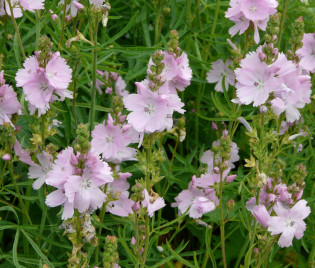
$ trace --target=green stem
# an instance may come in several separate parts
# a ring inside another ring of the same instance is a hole
[[[156,17],[155,30],[155,44],[157,44],[159,40],[160,22],[160,17],[161,5],[161,1],[159,1],[158,5],[158,9]]]
[[[66,13],[66,3],[64,3],[63,13],[62,22],[62,28],[60,42],[58,46],[58,50],[61,50],[62,45],[64,36],[65,23]]]
[[[26,216],[30,224],[32,224],[32,222],[27,211],[21,195],[18,185],[16,181],[16,177],[13,170],[13,163],[12,159],[9,162],[9,172],[12,178],[14,186],[15,186],[16,192],[17,192],[20,205],[22,211],[24,216]],[[10,157],[12,158],[12,156]]]
[[[219,199],[220,217],[220,226],[221,242],[222,256],[223,260],[224,268],[227,268],[226,258],[225,247],[225,235],[224,224],[225,224],[223,212],[223,204],[222,200],[223,192],[223,173],[224,172],[220,171],[220,182],[219,195]]]
[[[21,51],[21,52],[23,56],[24,62],[26,58],[26,57],[24,49],[21,38],[17,24],[15,19],[14,16],[12,5],[10,0],[8,0],[8,2],[10,10],[11,16],[14,26],[16,32],[20,47]]]
[[[45,115],[42,115],[41,118],[42,123],[41,126],[41,130],[42,146],[42,150],[46,149],[45,148],[45,127],[46,129],[45,123],[46,123],[45,119]]]
[[[281,17],[280,31],[279,36],[279,50],[281,47],[281,43],[283,31],[285,19],[287,12],[288,8],[289,0],[284,0],[283,5],[283,13]]]
[[[138,217],[137,212],[134,212],[135,218],[135,224],[136,244],[137,250],[136,254],[137,258],[137,266],[135,267],[139,267],[139,263],[141,262],[141,258],[140,251],[141,251],[140,247],[139,234]]]
[[[218,18],[218,16],[220,9],[220,0],[217,0],[216,8],[215,12],[214,19],[211,30],[211,37],[210,41],[211,39],[210,43],[212,43],[213,37],[215,33],[216,26]],[[210,45],[209,49],[210,51],[210,47],[211,47]]]
[[[74,79],[73,86],[73,114],[75,125],[77,128],[77,123],[76,108],[76,93],[77,95],[76,86],[76,79]],[[76,75],[77,71],[78,64],[76,64],[75,67],[74,71],[74,75]]]
[[[270,244],[265,252],[266,252],[262,258],[260,260],[257,266],[255,267],[258,268],[263,264],[263,263],[268,256],[272,248],[274,243],[277,238],[277,237],[276,235]]]
[[[147,258],[149,244],[150,238],[150,220],[148,215],[145,215],[145,240],[144,247],[143,258],[143,262],[141,266],[142,267],[144,268],[145,266],[145,265]]]
[[[90,120],[90,132],[94,129],[95,111],[96,85],[96,78],[97,60],[97,49],[92,49],[92,84],[93,82],[91,99]],[[97,44],[97,37],[98,25],[96,21],[95,30],[95,35],[93,39],[93,43],[95,47]]]
[[[7,166],[7,162],[9,161],[5,161],[4,164],[1,176],[0,182],[0,186],[1,188],[3,182],[5,171]]]

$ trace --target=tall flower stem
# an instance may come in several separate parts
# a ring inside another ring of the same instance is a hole
[[[77,122],[76,109],[76,98],[77,90],[76,92],[77,86],[76,79],[74,79],[73,86],[73,104],[72,102],[73,106],[73,114],[75,125],[76,126],[77,126]],[[75,67],[74,71],[74,75],[76,75],[77,71],[78,64],[76,64]]]
[[[1,188],[4,177],[5,172],[7,165],[8,161],[5,161],[4,164],[1,176],[0,181],[0,188]]]
[[[98,49],[94,48],[92,50],[92,85],[93,83],[92,89],[91,100],[90,119],[90,133],[94,128],[95,112],[95,108],[96,88],[96,79],[97,59],[97,50]],[[95,20],[94,37],[92,41],[93,45],[95,46],[97,45],[97,41],[98,23],[96,19]]]
[[[281,18],[280,31],[279,36],[279,40],[278,45],[279,43],[279,49],[281,46],[281,42],[284,28],[285,16],[286,18],[288,8],[289,0],[284,0],[283,5],[283,12]]]
[[[223,173],[224,172],[220,171],[220,182],[219,195],[219,199],[220,217],[220,226],[221,242],[222,256],[223,260],[224,268],[227,268],[226,258],[225,247],[225,232],[224,228],[225,222],[223,212],[223,204],[222,200],[223,192]]]
[[[19,31],[16,21],[14,17],[13,8],[10,0],[8,0],[8,2],[10,10],[11,16],[14,26],[16,32],[20,47],[21,51],[21,52],[23,56],[24,62],[26,58],[26,57],[23,45]]]
[[[63,12],[62,23],[61,35],[60,42],[58,46],[58,50],[60,50],[62,46],[64,35],[65,22],[66,16],[66,2],[64,2]]]

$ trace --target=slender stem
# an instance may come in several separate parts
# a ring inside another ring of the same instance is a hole
[[[5,171],[7,166],[7,162],[9,161],[5,161],[4,164],[1,176],[0,182],[0,186],[1,188],[4,177]]]
[[[140,248],[139,234],[138,217],[137,212],[134,212],[135,218],[135,224],[136,242],[137,252],[136,250],[137,260],[137,267],[138,267],[141,260],[140,259],[141,255],[140,254],[141,249]]]
[[[145,240],[144,247],[143,258],[143,262],[142,267],[145,267],[145,265],[147,257],[148,250],[150,238],[149,235],[150,237],[150,220],[148,215],[145,215]]]
[[[281,43],[283,31],[285,19],[287,12],[288,8],[289,0],[284,0],[283,5],[283,12],[281,18],[280,30],[279,37],[279,50],[281,46]]]
[[[65,22],[66,14],[66,2],[64,2],[63,12],[62,23],[62,28],[60,42],[58,46],[58,50],[60,50],[62,46],[64,35]]]
[[[94,129],[95,111],[95,107],[96,89],[96,78],[97,60],[97,49],[92,49],[92,80],[93,84],[92,91],[91,100],[90,119],[90,132]],[[95,23],[95,30],[94,28],[95,34],[94,32],[95,35],[93,39],[93,45],[96,46],[97,44],[97,37],[98,25],[99,24]]]
[[[225,249],[225,239],[224,224],[225,224],[223,212],[223,204],[222,200],[223,192],[223,173],[224,172],[220,171],[220,181],[219,198],[220,216],[220,225],[221,243],[222,255],[224,266],[224,268],[227,268],[226,258]]]
[[[11,16],[14,26],[16,32],[20,47],[23,57],[24,61],[26,58],[26,57],[24,49],[21,38],[18,27],[16,21],[14,17],[14,14],[11,2],[12,1],[8,0],[8,2],[10,10]]]
[[[160,22],[160,17],[161,5],[161,1],[159,1],[158,6],[158,10],[156,16],[155,31],[155,44],[157,44],[159,40]]]
[[[243,54],[243,58],[245,58],[246,54],[247,54],[248,46],[249,33],[249,29],[248,28],[245,32],[245,41]]]
[[[46,129],[45,123],[46,123],[45,119],[45,115],[42,115],[41,118],[42,123],[41,126],[41,130],[42,146],[42,150],[46,149],[45,148],[45,127]]]
[[[217,0],[216,8],[215,12],[214,19],[211,30],[211,37],[210,41],[211,39],[210,43],[212,43],[213,37],[215,33],[216,25],[217,24],[218,16],[220,9],[220,0]],[[210,50],[210,47],[209,48]]]
[[[76,88],[76,79],[74,79],[73,86],[73,114],[75,125],[76,126],[77,126],[77,122],[76,109],[76,93],[77,95]],[[78,64],[76,64],[75,67],[74,72],[74,76],[76,75],[77,71]]]
[[[15,185],[16,192],[17,192],[20,205],[22,211],[24,216],[26,216],[30,224],[32,224],[32,222],[30,218],[27,210],[24,203],[18,186],[16,181],[16,177],[13,170],[13,163],[12,158],[9,162],[9,171],[13,181],[14,187]]]
[[[265,252],[266,252],[262,258],[260,260],[257,266],[255,267],[259,268],[263,263],[268,256],[272,248],[274,243],[277,238],[277,237],[276,235],[270,244]]]

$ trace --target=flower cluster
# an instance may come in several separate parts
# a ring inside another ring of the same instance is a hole
[[[277,58],[273,63],[268,65],[265,61],[266,57],[262,51],[262,47],[260,47],[254,52],[250,52],[240,63],[240,67],[235,70],[237,82],[236,85],[237,90],[236,93],[240,103],[248,105],[253,102],[253,106],[259,106],[264,104],[268,101],[272,108],[275,114],[279,115],[284,112],[285,112],[287,122],[293,122],[301,117],[298,108],[303,108],[306,103],[310,103],[311,87],[311,83],[310,76],[302,74],[302,73],[296,63],[287,59],[283,53],[279,53]]]
[[[5,84],[4,76],[4,72],[3,69],[0,73],[0,125],[5,124],[3,123],[7,122],[11,123],[10,119],[12,115],[18,113],[18,112],[21,107],[20,103],[18,102],[17,95],[12,86]]]
[[[10,0],[11,5],[13,12],[14,19],[15,18],[19,18],[23,16],[22,9],[31,11],[44,9],[44,1],[46,0]],[[11,16],[11,13],[10,6],[7,0],[0,0],[0,16],[2,16],[6,15]]]
[[[114,121],[111,115],[108,113],[108,120],[102,124],[97,124],[92,132],[91,148],[93,152],[100,154],[105,161],[117,164],[123,162],[121,161],[135,160],[135,156],[137,152],[135,148],[127,147],[132,143],[138,142],[138,137],[137,133],[130,125],[125,123],[126,116],[120,116],[118,122]]]
[[[115,95],[124,97],[128,95],[129,93],[126,89],[126,83],[123,79],[118,73],[105,71],[103,72],[97,69],[97,73],[101,76],[101,78],[105,81],[103,82],[98,79],[96,81],[96,86],[100,94],[102,94],[102,90],[101,87],[106,86],[105,93],[112,95],[113,91]],[[114,91],[113,90],[114,87]]]
[[[140,133],[147,133],[160,132],[171,129],[173,125],[173,121],[172,116],[175,110],[180,113],[185,112],[182,108],[184,105],[177,94],[176,89],[182,91],[189,85],[192,76],[192,72],[189,66],[187,55],[183,52],[181,56],[177,58],[174,53],[159,51],[150,59],[148,71],[148,78],[139,83],[136,83],[138,90],[137,94],[131,94],[124,98],[124,103],[127,110],[131,111],[127,118],[128,122]],[[158,73],[157,77],[154,77],[153,72]],[[155,82],[153,78],[157,78]]]
[[[229,19],[236,24],[228,30],[232,37],[238,33],[243,34],[250,26],[252,24],[255,32],[254,37],[256,43],[258,44],[260,40],[258,29],[259,28],[265,32],[269,18],[269,16],[275,14],[277,10],[278,2],[275,0],[230,0],[230,7],[225,14],[225,17]]]
[[[23,88],[23,91],[26,96],[25,100],[29,101],[29,107],[31,114],[35,113],[36,109],[38,109],[38,115],[45,114],[50,107],[50,103],[58,99],[54,92],[61,98],[59,100],[63,101],[67,97],[72,99],[72,93],[67,89],[71,80],[71,75],[72,71],[63,58],[61,57],[59,52],[55,52],[49,59],[40,60],[42,52],[35,52],[35,56],[28,57],[23,65],[24,69],[19,69],[16,76],[17,86]]]
[[[105,184],[113,181],[112,173],[110,168],[107,163],[103,161],[93,153],[83,154],[78,153],[75,155],[72,147],[68,147],[58,155],[50,171],[47,173],[46,183],[58,189],[48,195],[46,199],[46,204],[52,208],[63,204],[64,211],[63,209],[62,219],[72,218],[75,209],[82,213],[88,210],[92,211],[102,206],[106,199],[106,196],[102,189]]]

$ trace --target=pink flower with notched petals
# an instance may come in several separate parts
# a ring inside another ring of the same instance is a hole
[[[5,84],[4,76],[4,72],[3,69],[0,73],[0,125],[5,124],[3,123],[8,122],[12,124],[10,120],[11,116],[14,114],[18,113],[19,109],[21,109],[21,105],[18,101],[16,92],[14,90],[11,86]]]
[[[143,192],[144,196],[144,200],[141,202],[142,206],[147,208],[148,215],[151,217],[153,216],[154,212],[162,208],[166,205],[164,199],[160,197],[156,198],[158,199],[152,200],[152,199],[149,195],[146,189]]]
[[[259,57],[257,52],[251,52],[240,62],[240,68],[235,69],[236,78],[238,82],[235,85],[237,89],[236,93],[238,98],[240,102],[247,105],[253,102],[253,106],[258,106],[264,104],[267,100],[271,92],[275,90],[280,84],[280,80],[276,78],[274,74],[266,63],[260,61]],[[258,47],[258,52],[260,49]]]
[[[61,57],[59,52],[55,52],[52,56],[50,60],[48,62],[45,69],[45,76],[51,86],[57,89],[66,89],[69,85],[71,81],[72,76],[72,72],[71,68],[67,65],[66,61]]]
[[[233,36],[238,32],[241,34],[245,32],[248,28],[251,22],[254,26],[254,41],[258,44],[260,40],[259,36],[258,29],[259,28],[265,31],[267,24],[270,15],[275,14],[277,11],[278,2],[275,0],[231,0],[229,8],[225,14],[225,18],[226,17],[236,24],[229,29],[229,33]]]
[[[135,160],[136,151],[134,148],[128,147],[129,144],[136,141],[135,140],[132,133],[133,131],[129,125],[114,124],[113,119],[109,113],[108,119],[106,124],[97,124],[92,132],[91,150],[95,152],[101,154],[103,159],[109,162],[118,163],[129,160]]]
[[[22,10],[21,7],[25,10],[33,11],[36,10],[44,9],[44,0],[10,0],[11,5],[13,10],[13,14],[14,18],[19,18],[23,16]],[[0,0],[0,16],[2,16],[6,15],[11,16],[11,13],[9,4],[7,0]]]
[[[315,71],[315,33],[307,33],[309,34],[304,34],[303,41],[302,39],[303,44],[302,48],[301,48],[295,52],[301,56],[301,60],[299,64],[301,68],[311,72],[314,73]]]
[[[167,105],[167,101],[155,92],[145,89],[138,90],[138,94],[131,94],[125,97],[123,101],[125,106],[127,110],[132,111],[127,117],[128,122],[136,131],[141,132],[152,133],[156,131],[162,131],[166,128],[165,125],[165,121],[169,113],[169,109]]]
[[[23,65],[24,69],[19,69],[16,75],[17,86],[22,87],[26,96],[25,100],[29,101],[29,107],[31,114],[35,113],[36,109],[38,109],[38,115],[45,114],[50,107],[50,103],[58,99],[54,94],[55,93],[60,96],[59,100],[63,101],[67,97],[72,99],[72,92],[66,89],[71,81],[71,75],[72,71],[63,58],[61,58],[59,52],[57,52],[52,55],[45,68],[41,68],[40,64],[35,56],[28,57]]]
[[[223,60],[219,59],[211,64],[211,69],[207,74],[207,81],[210,83],[216,83],[215,90],[219,92],[223,92],[222,84],[223,82],[223,78],[225,78],[225,89],[228,90],[229,86],[230,85],[234,86],[235,80],[235,76],[234,72],[228,66],[232,64],[232,61],[228,59],[224,64]]]
[[[27,10],[31,10],[31,11],[35,10],[39,10],[44,9],[44,0],[19,0],[20,4],[23,8],[23,9]]]
[[[50,171],[52,167],[52,156],[47,153],[47,152],[44,151],[36,156],[40,164],[35,166],[30,166],[28,174],[29,179],[36,179],[36,180],[33,184],[33,189],[37,190],[45,183],[47,176],[47,175]]]
[[[280,247],[288,247],[292,245],[292,241],[295,236],[298,239],[300,239],[303,237],[306,226],[305,222],[303,220],[311,213],[310,207],[306,206],[307,202],[304,200],[299,200],[291,209],[279,203],[274,207],[274,211],[276,212],[277,216],[271,216],[268,222],[268,231],[270,231],[272,235],[276,235],[281,234],[280,238],[278,243]]]

